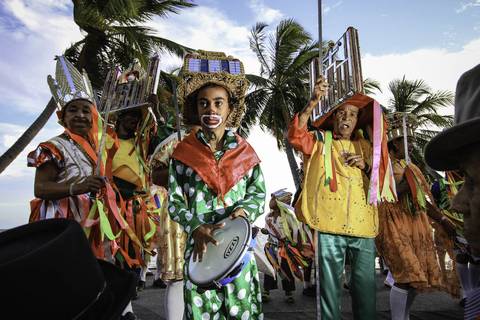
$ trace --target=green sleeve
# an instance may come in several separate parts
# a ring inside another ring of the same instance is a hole
[[[197,216],[192,214],[189,209],[183,190],[180,186],[183,185],[184,175],[186,167],[183,163],[173,159],[170,163],[169,170],[169,183],[168,187],[169,193],[169,206],[168,211],[172,220],[180,224],[188,235],[190,237],[194,230],[198,228],[202,223]]]
[[[251,170],[247,181],[246,188],[246,192],[245,197],[241,200],[237,201],[234,205],[234,210],[241,208],[245,211],[250,222],[252,223],[260,216],[264,213],[264,209],[266,192],[265,183],[262,171],[259,165],[257,165]]]

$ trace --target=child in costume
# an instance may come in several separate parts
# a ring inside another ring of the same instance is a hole
[[[289,142],[309,160],[306,166],[300,205],[303,218],[310,228],[318,231],[319,278],[321,302],[321,319],[340,319],[341,293],[345,258],[348,254],[351,264],[350,292],[352,297],[354,319],[372,319],[376,318],[375,255],[374,239],[378,231],[378,218],[375,204],[383,200],[395,200],[395,194],[386,144],[386,136],[381,108],[377,102],[361,93],[350,95],[330,106],[313,125],[320,130],[311,133],[307,129],[307,123],[312,112],[328,89],[326,82],[321,78],[315,85],[312,97],[303,111],[295,117],[290,126],[288,134]],[[363,137],[367,135],[373,142],[373,149],[370,141]]]
[[[224,53],[200,51],[198,53],[186,56],[182,70],[182,79],[179,89],[179,96],[183,101],[183,110],[185,125],[200,125],[201,129],[190,134],[178,144],[172,156],[169,172],[169,211],[171,218],[182,226],[187,234],[187,246],[185,252],[184,282],[185,319],[263,319],[260,286],[257,267],[254,258],[247,264],[237,278],[219,290],[199,290],[189,279],[187,273],[190,256],[201,261],[208,242],[217,243],[211,233],[223,225],[217,223],[222,219],[243,216],[253,223],[263,212],[265,197],[265,187],[263,175],[259,165],[260,161],[252,147],[232,130],[239,125],[245,109],[244,100],[248,83],[245,77],[242,63],[238,59],[227,57]]]
[[[409,154],[413,145],[412,143],[405,145],[405,138],[414,136],[414,116],[403,113],[393,113],[390,118],[388,135],[390,154],[392,160],[396,186],[399,199],[396,203],[383,203],[379,206],[380,232],[376,240],[377,249],[387,264],[395,282],[390,291],[390,300],[391,316],[393,320],[408,319],[411,305],[417,292],[435,288],[439,289],[444,287],[442,275],[433,240],[433,231],[429,221],[429,217],[445,228],[451,236],[454,231],[453,225],[434,205],[430,204],[427,199],[433,199],[428,183],[418,167],[409,160]]]

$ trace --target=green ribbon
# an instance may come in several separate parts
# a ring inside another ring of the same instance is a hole
[[[149,218],[148,219],[150,226],[150,231],[146,234],[145,234],[144,238],[145,242],[148,242],[149,239],[152,238],[156,231],[156,226],[153,221]]]
[[[100,224],[101,236],[102,243],[104,239],[105,234],[109,240],[114,240],[120,235],[121,231],[116,235],[114,235],[113,231],[112,231],[110,223],[107,216],[105,212],[103,203],[98,199],[96,199],[94,204],[95,205],[93,206],[98,208]]]

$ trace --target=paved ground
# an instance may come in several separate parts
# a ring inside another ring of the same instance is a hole
[[[264,304],[265,319],[272,320],[280,320],[315,319],[315,299],[303,296],[301,285],[298,285],[294,304],[287,304],[284,300],[283,292],[279,290],[272,291],[271,296],[271,301]],[[463,309],[458,305],[458,301],[454,300],[444,293],[430,293],[418,295],[412,307],[411,320],[429,319],[428,320],[444,319],[448,320],[452,319],[463,319]],[[152,288],[151,284],[153,280],[150,275],[147,279],[147,288],[139,294],[139,299],[133,302],[133,306],[136,313],[140,320],[161,320],[165,319],[163,309],[163,305],[165,290]],[[379,273],[377,277],[377,311],[378,319],[390,319],[388,294],[389,296],[389,291],[383,284],[384,276]],[[344,290],[342,305],[343,315],[343,319],[352,319],[350,298],[348,292]]]

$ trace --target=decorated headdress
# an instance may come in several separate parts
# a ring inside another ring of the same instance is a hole
[[[388,120],[389,124],[388,129],[388,141],[391,141],[395,139],[404,137],[406,136],[410,138],[414,136],[417,125],[417,121],[416,116],[410,113],[400,112],[395,112],[388,115]]]
[[[196,118],[196,102],[193,98],[195,93],[201,88],[208,84],[213,84],[221,86],[227,90],[231,99],[229,102],[233,109],[227,121],[227,127],[234,128],[239,126],[245,111],[245,94],[248,87],[248,82],[245,76],[243,65],[241,61],[230,56],[227,57],[224,52],[215,52],[198,50],[195,53],[186,55],[184,59],[184,63],[181,72],[182,79],[178,88],[179,101],[183,104],[183,115],[185,124],[190,125],[199,125],[200,123]]]
[[[410,159],[408,151],[408,147],[409,139],[414,138],[415,130],[417,126],[417,121],[416,116],[410,113],[402,112],[395,112],[388,115],[388,120],[389,124],[388,129],[388,140],[389,142],[398,138],[404,138],[405,160],[408,165],[410,163]]]
[[[119,112],[135,108],[143,108],[145,113],[149,106],[148,97],[152,94],[156,94],[160,76],[159,55],[156,54],[150,59],[146,71],[141,65],[138,59],[135,59],[131,65],[127,69],[122,72],[121,68],[117,66],[110,70],[106,78],[99,104],[99,111],[104,114],[107,113],[115,114]]]
[[[57,115],[61,120],[64,107],[71,101],[81,99],[89,101],[95,105],[95,96],[88,76],[84,70],[82,73],[75,68],[64,56],[56,56],[56,64],[55,79],[50,74],[47,78],[47,81],[54,99],[57,104]]]
[[[313,111],[311,120],[314,126],[322,130],[328,130],[325,135],[325,145],[331,145],[333,125],[333,113],[340,107],[346,104],[350,104],[360,109],[356,129],[363,129],[358,132],[360,136],[368,133],[373,145],[373,159],[369,190],[369,203],[376,204],[382,200],[393,201],[397,197],[393,180],[393,174],[387,146],[386,122],[380,104],[372,98],[364,94],[358,34],[356,29],[350,26],[336,43],[331,42],[329,48],[322,61],[322,75],[327,81],[329,85],[327,94]],[[312,89],[319,75],[320,59],[316,59],[311,62],[310,73],[310,84]],[[330,184],[330,189],[335,192],[337,188],[334,167],[326,165],[326,182]],[[331,153],[325,152],[325,158],[331,157]],[[331,159],[326,159],[325,164],[332,163]]]

